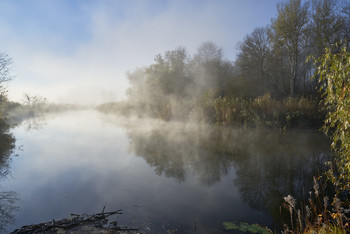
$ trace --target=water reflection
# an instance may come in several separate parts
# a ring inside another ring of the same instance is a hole
[[[321,174],[324,167],[324,163],[329,160],[330,155],[328,140],[318,132],[310,131],[291,131],[248,129],[234,129],[196,125],[169,124],[154,127],[140,128],[128,128],[128,135],[130,139],[130,150],[145,159],[148,164],[154,168],[156,174],[174,178],[179,182],[185,181],[188,174],[194,174],[203,185],[211,186],[219,182],[222,177],[227,175],[230,169],[234,168],[235,174],[233,181],[233,185],[238,188],[242,200],[252,208],[268,214],[273,217],[276,221],[280,220],[279,207],[284,196],[291,194],[298,198],[305,198],[312,187],[312,181],[313,175]]]
[[[237,177],[234,182],[239,189],[243,201],[247,202],[252,208],[266,212],[278,222],[280,219],[280,215],[279,206],[281,205],[283,196],[290,194],[301,200],[307,198],[308,191],[312,189],[312,176],[321,174],[325,169],[325,162],[330,160],[329,143],[325,137],[315,132],[305,132],[296,131],[292,132],[279,132],[267,134],[257,135],[251,143],[246,145],[247,149],[243,154],[245,156],[236,162],[236,169]]]
[[[40,113],[28,112],[17,110],[16,109],[11,112],[7,114],[8,122],[11,126],[23,126],[26,131],[35,130],[39,130],[43,128],[46,124],[47,119],[47,115]]]
[[[14,223],[15,219],[13,212],[17,210],[18,208],[15,203],[18,199],[18,197],[16,193],[11,191],[6,191],[4,192],[0,192],[0,232],[4,231],[6,230],[6,226],[12,223]]]
[[[3,180],[7,177],[10,172],[9,164],[11,159],[12,154],[15,147],[15,139],[12,134],[9,133],[9,127],[4,121],[0,120],[0,179]],[[0,232],[4,231],[6,226],[10,223],[14,222],[15,218],[13,213],[17,208],[15,204],[16,200],[18,200],[16,193],[11,191],[4,191],[0,185]]]
[[[165,233],[170,227],[186,229],[186,233],[193,231],[195,225],[199,233],[224,233],[222,222],[236,220],[270,225],[274,216],[279,220],[278,207],[283,196],[292,193],[302,196],[303,188],[306,192],[313,174],[326,158],[329,143],[321,134],[307,131],[289,131],[234,129],[214,127],[198,124],[122,119],[101,115],[92,111],[82,111],[62,114],[47,119],[47,125],[39,131],[26,131],[24,124],[14,130],[17,137],[25,149],[12,164],[13,180],[4,183],[7,187],[21,195],[20,206],[13,229],[26,225],[65,217],[70,213],[94,213],[101,210],[105,203],[110,210],[123,209],[124,214],[119,220],[121,224],[133,227],[151,227],[153,233]]]
[[[136,154],[143,157],[149,165],[155,168],[156,174],[176,178],[177,181],[181,182],[185,181],[188,173],[194,173],[202,184],[211,185],[219,181],[221,176],[227,174],[229,169],[232,165],[231,154],[227,152],[228,148],[223,147],[224,139],[220,132],[203,125],[179,126],[163,125],[159,127],[143,129],[144,128],[129,128],[128,135],[130,139],[130,150]]]

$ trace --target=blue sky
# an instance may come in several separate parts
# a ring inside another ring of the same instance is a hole
[[[180,46],[186,47],[189,53],[193,54],[203,41],[212,41],[223,48],[225,57],[231,60],[235,59],[237,44],[256,27],[266,26],[277,13],[276,8],[277,0],[168,0],[164,1],[156,0],[33,0],[0,0],[0,51],[6,52],[13,58],[14,64],[12,71],[15,79],[8,84],[10,98],[17,100],[21,99],[23,93],[45,96],[51,101],[55,101],[83,103],[95,103],[122,99],[128,86],[125,72],[151,64],[155,55]]]

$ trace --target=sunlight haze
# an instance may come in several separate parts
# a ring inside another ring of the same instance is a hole
[[[183,45],[190,53],[194,52],[203,41],[212,41],[224,49],[224,57],[234,60],[238,42],[256,26],[264,26],[270,23],[270,19],[276,15],[276,1],[168,1],[46,1],[34,0],[32,1],[0,1],[0,8],[0,38],[1,50],[9,54],[13,59],[12,73],[14,80],[9,83],[9,97],[14,100],[20,100],[25,92],[46,97],[49,101],[68,102],[83,104],[96,104],[107,101],[116,101],[124,98],[128,83],[125,73],[152,63],[155,55]]]

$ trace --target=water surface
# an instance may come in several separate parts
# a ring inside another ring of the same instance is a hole
[[[123,208],[123,215],[117,218],[120,224],[155,233],[173,230],[189,233],[216,233],[225,232],[221,222],[228,221],[242,221],[275,227],[279,222],[279,207],[284,196],[290,194],[300,198],[306,197],[312,185],[312,176],[318,173],[327,159],[329,152],[327,139],[318,132],[302,130],[291,131],[223,128],[195,123],[165,122],[154,120],[129,119],[106,115],[93,111],[77,111],[48,116],[39,123],[32,124],[28,132],[28,125],[23,124],[13,129],[17,144],[22,149],[14,151],[18,156],[12,156],[9,166],[11,173],[0,180],[0,192],[11,194],[13,202],[8,210],[13,217],[13,224],[2,224],[7,231],[29,224],[38,223],[66,217],[73,213],[98,213],[106,204],[106,212]]]

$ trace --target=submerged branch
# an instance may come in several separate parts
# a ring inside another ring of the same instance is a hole
[[[12,232],[13,234],[36,233],[43,233],[41,232],[50,233],[69,233],[73,231],[76,232],[97,232],[104,231],[107,233],[115,233],[117,230],[117,233],[133,233],[139,229],[124,227],[120,227],[116,221],[108,223],[109,217],[113,215],[122,214],[122,210],[119,210],[111,212],[104,212],[104,208],[101,213],[91,214],[93,215],[83,214],[71,214],[72,217],[56,221],[54,220],[48,222],[37,224],[24,226],[19,229],[17,229]]]

